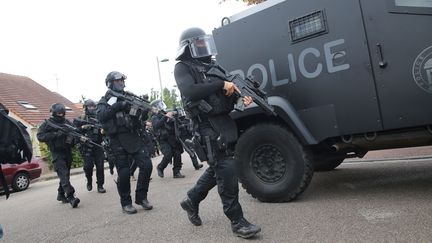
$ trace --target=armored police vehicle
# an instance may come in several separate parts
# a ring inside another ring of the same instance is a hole
[[[267,93],[269,103],[273,105],[278,115],[274,117],[265,115],[259,107],[253,107],[241,112],[233,112],[241,135],[236,145],[237,163],[240,181],[248,193],[262,201],[277,202],[293,200],[307,188],[314,171],[333,170],[347,158],[364,156],[368,151],[375,150],[428,145],[432,144],[432,41],[432,0],[271,0],[255,6],[234,16],[222,19],[222,26],[212,31],[218,51],[217,61],[228,70],[245,77],[251,75]]]

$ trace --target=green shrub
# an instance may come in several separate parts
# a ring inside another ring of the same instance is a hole
[[[48,162],[49,169],[52,170],[53,168],[52,160],[52,156],[46,143],[42,143],[41,141],[40,145],[40,149],[42,158],[43,159]],[[73,159],[71,167],[74,168],[78,168],[83,166],[84,162],[79,151],[75,146],[72,151],[72,157]]]

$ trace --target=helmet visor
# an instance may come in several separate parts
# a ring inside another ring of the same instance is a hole
[[[213,56],[217,54],[216,46],[213,38],[212,35],[205,35],[193,38],[190,39],[189,48],[190,46],[191,56],[194,58],[198,58],[202,57]]]
[[[161,100],[154,100],[150,105],[158,111],[161,110],[165,111],[167,108],[167,107],[163,101]]]

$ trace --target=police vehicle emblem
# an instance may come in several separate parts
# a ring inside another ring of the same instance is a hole
[[[427,92],[432,93],[432,46],[429,46],[420,53],[415,60],[413,66],[412,71],[414,80],[419,87]]]

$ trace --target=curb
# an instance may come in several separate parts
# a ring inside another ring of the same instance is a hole
[[[57,179],[58,177],[55,171],[50,171],[52,172],[47,173],[44,175],[36,179],[32,180],[32,183],[34,183],[42,181],[46,181],[54,179]],[[75,168],[71,169],[70,174],[70,176],[82,174],[84,173],[83,167],[77,167],[79,168]],[[104,170],[109,169],[109,165],[104,165]]]

